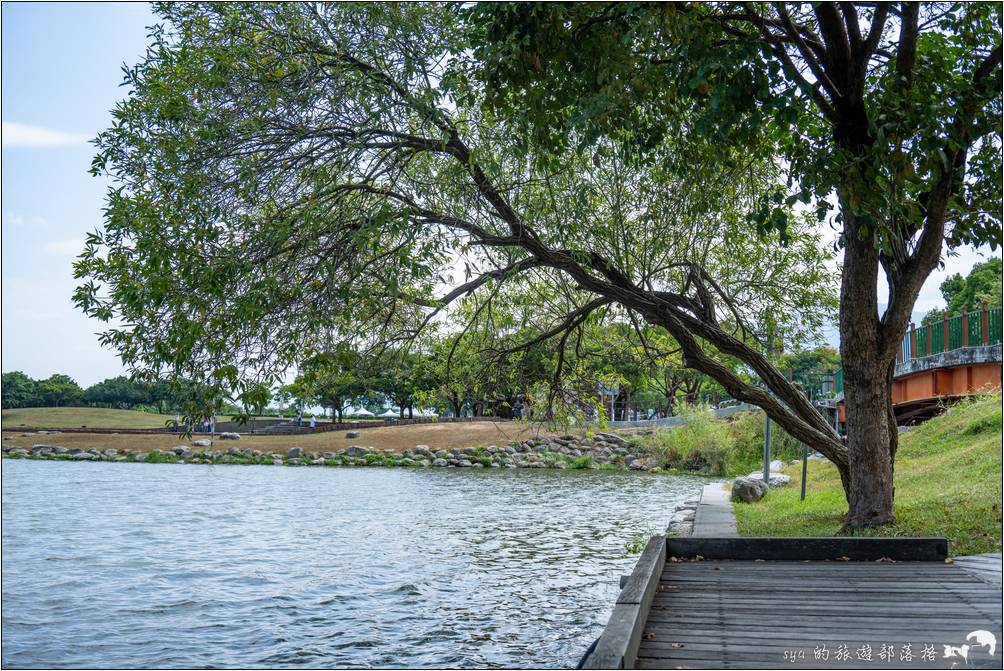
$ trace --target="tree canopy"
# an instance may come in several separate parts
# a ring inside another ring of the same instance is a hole
[[[121,323],[101,336],[139,374],[192,378],[251,404],[298,362],[329,358],[335,341],[377,351],[403,348],[434,326],[461,338],[479,334],[469,360],[493,364],[500,393],[525,371],[551,365],[553,394],[588,331],[604,320],[634,332],[644,350],[646,328],[665,334],[681,365],[709,377],[731,396],[760,406],[793,436],[826,454],[851,483],[848,446],[764,352],[778,338],[789,348],[811,341],[834,308],[835,281],[817,223],[836,189],[845,251],[842,294],[865,342],[847,374],[849,400],[864,372],[884,374],[884,348],[940,252],[943,238],[961,242],[994,237],[999,187],[976,177],[999,168],[999,39],[994,10],[981,6],[943,11],[792,5],[628,5],[479,5],[467,10],[443,5],[163,4],[146,58],[124,72],[130,95],[113,110],[113,125],[99,136],[93,171],[114,178],[103,228],[92,235],[77,265],[77,304],[92,317]],[[878,319],[874,276],[881,264],[891,282],[890,309]],[[554,340],[553,358],[534,346]]]
[[[145,60],[125,73],[132,94],[113,112],[114,126],[101,134],[94,169],[114,176],[104,229],[93,234],[78,264],[78,304],[91,315],[128,324],[102,335],[134,369],[196,378],[233,389],[238,397],[276,380],[290,365],[321,352],[332,330],[371,342],[405,340],[459,299],[473,300],[472,321],[501,320],[499,305],[533,286],[543,292],[535,320],[547,337],[569,334],[596,310],[617,305],[627,318],[668,328],[683,349],[686,362],[717,378],[732,393],[766,406],[796,433],[837,455],[842,448],[830,428],[758,352],[757,339],[768,324],[796,341],[817,329],[832,301],[832,280],[817,236],[806,220],[793,220],[786,244],[745,230],[747,215],[783,178],[773,163],[752,158],[723,170],[710,162],[689,179],[634,161],[614,143],[601,144],[591,156],[570,151],[539,166],[511,144],[517,128],[483,112],[483,93],[459,66],[458,15],[437,6],[279,5],[242,6],[160,5],[163,23]],[[703,344],[744,358],[787,403],[740,379],[708,355]]]

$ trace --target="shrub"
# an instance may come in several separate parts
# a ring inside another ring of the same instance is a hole
[[[691,406],[685,405],[680,407],[679,415],[684,422],[681,426],[652,434],[643,444],[643,448],[657,458],[660,467],[669,469],[678,468],[694,471],[700,471],[722,476],[727,473],[732,447],[732,441],[727,424],[716,419],[712,411],[706,406],[695,405]]]
[[[743,413],[728,420],[718,420],[707,406],[685,406],[679,408],[679,415],[683,422],[682,426],[658,431],[642,440],[642,451],[658,460],[659,468],[705,472],[714,475],[740,475],[762,468],[764,436],[764,415],[760,412]],[[775,424],[772,430],[772,459],[790,460],[800,457],[802,449],[799,443]]]

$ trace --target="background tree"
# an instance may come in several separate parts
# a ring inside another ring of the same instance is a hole
[[[138,383],[124,376],[113,377],[91,386],[84,391],[82,398],[84,403],[124,409],[128,409],[138,404],[151,403],[154,399],[153,389],[149,386]]]
[[[320,406],[332,409],[332,418],[341,422],[344,410],[364,397],[368,389],[366,380],[363,374],[362,358],[358,350],[348,344],[342,343],[329,350],[319,353],[307,359],[302,363],[299,374],[293,384],[298,398],[309,399]]]
[[[727,148],[775,154],[790,167],[790,188],[766,194],[751,220],[760,227],[785,230],[789,206],[798,200],[815,205],[823,220],[833,194],[839,207],[835,222],[843,249],[840,324],[847,420],[849,527],[879,525],[893,520],[893,467],[898,439],[890,394],[896,353],[922,284],[939,262],[943,246],[1001,242],[1001,7],[993,3],[879,3],[495,4],[474,5],[468,12],[473,64],[497,113],[519,117],[522,128],[540,143],[560,151],[575,144],[593,146],[598,138],[615,139],[651,156],[652,149],[683,140],[692,150],[674,153],[675,166],[685,169],[705,145],[717,146],[723,163],[733,156]],[[878,296],[880,271],[888,287],[888,296]]]
[[[943,318],[946,311],[951,315],[960,314],[964,306],[968,311],[979,311],[984,301],[991,307],[1002,306],[1002,284],[1004,284],[1004,264],[1000,258],[992,258],[984,262],[976,263],[964,279],[959,272],[945,279],[939,287],[946,304],[944,308],[933,308],[923,319],[924,325]]]
[[[0,385],[2,389],[2,407],[6,409],[11,408],[39,407],[42,402],[37,382],[19,370],[6,373],[3,373]]]
[[[810,392],[813,399],[820,398],[823,394],[823,384],[827,381],[832,381],[836,372],[841,366],[840,356],[837,350],[827,345],[823,345],[810,349],[803,349],[785,354],[780,358],[779,365],[784,369],[788,370],[793,378],[806,392]]]
[[[371,381],[369,385],[396,406],[400,418],[404,418],[406,412],[408,419],[412,418],[417,395],[429,385],[425,375],[427,368],[422,355],[402,349],[387,349],[366,364],[369,371],[366,375]]]
[[[83,391],[72,378],[63,374],[55,374],[36,383],[41,405],[48,407],[61,407],[78,405],[82,399]]]

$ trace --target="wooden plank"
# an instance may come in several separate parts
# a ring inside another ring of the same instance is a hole
[[[663,536],[653,536],[649,541],[619,595],[616,603],[643,603],[646,599],[650,601],[661,576],[666,556],[666,545]]]
[[[749,638],[753,643],[766,639],[777,640],[789,640],[792,635],[798,634],[800,641],[831,641],[846,642],[852,640],[866,640],[861,635],[863,629],[859,626],[836,628],[826,627],[821,623],[816,627],[802,626],[792,630],[790,620],[787,624],[789,629],[776,625],[761,628],[745,627],[737,634],[722,634],[722,630],[714,624],[699,625],[709,628],[698,628],[698,625],[679,625],[666,629],[660,624],[648,623],[645,629],[640,650],[657,643],[676,642],[698,642],[744,641]],[[932,641],[940,638],[953,641],[965,627],[950,627],[946,625],[940,628],[921,628],[869,630],[868,640],[883,640],[887,642],[892,639],[906,641],[928,640]]]
[[[845,556],[854,561],[873,561],[886,557],[898,561],[943,561],[948,555],[947,539],[942,538],[882,537],[668,537],[667,541],[668,555],[678,557],[690,557],[701,556],[707,559],[755,560],[834,560]]]

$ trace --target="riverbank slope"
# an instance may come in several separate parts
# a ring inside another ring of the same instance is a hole
[[[995,395],[960,402],[940,416],[901,434],[895,469],[895,524],[877,529],[872,535],[905,536],[942,536],[948,538],[953,556],[1002,551],[1002,397]],[[771,490],[763,500],[751,504],[735,503],[739,534],[747,536],[832,536],[840,527],[846,504],[835,467],[827,461],[809,461],[806,500],[800,502],[801,466],[791,466],[785,471],[793,479],[789,486]]]

